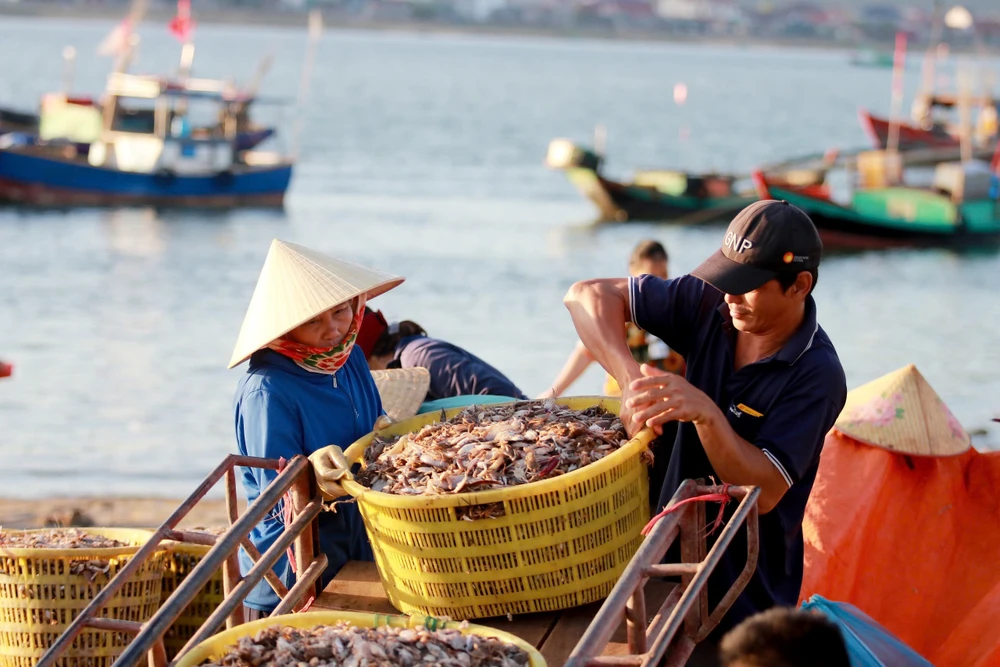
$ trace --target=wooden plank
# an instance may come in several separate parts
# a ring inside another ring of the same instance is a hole
[[[586,631],[604,601],[601,601],[564,611],[540,649],[548,664],[553,667],[557,667],[564,664],[575,647]],[[653,579],[647,582],[644,590],[646,598],[647,626],[652,620],[676,583]],[[625,619],[623,614],[621,622],[601,655],[628,655],[628,650]]]
[[[366,596],[334,594],[323,592],[313,603],[309,610],[322,611],[331,611],[335,610],[350,611],[360,611],[387,614],[400,614],[384,596],[379,598]]]
[[[394,614],[401,613],[392,606],[386,595],[375,564],[371,562],[349,561],[339,572],[313,604],[312,608],[318,610],[349,610]],[[542,613],[518,615],[509,620],[506,616],[486,619],[478,619],[471,622],[508,632],[537,647],[548,634],[557,621],[559,613]]]
[[[553,667],[558,667],[564,664],[602,605],[602,601],[564,610],[547,638],[539,649],[545,659],[547,664]]]
[[[528,643],[538,648],[548,636],[560,617],[560,612],[542,612],[512,616],[510,620],[506,617],[501,617],[471,620],[470,622],[478,625],[482,625],[513,634]]]
[[[388,599],[386,595],[375,564],[371,562],[348,561],[326,588],[324,594],[353,596]]]

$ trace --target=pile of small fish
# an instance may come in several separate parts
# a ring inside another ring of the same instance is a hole
[[[389,627],[363,628],[342,621],[334,625],[321,625],[310,630],[274,627],[262,630],[253,637],[244,637],[223,656],[200,663],[204,667],[366,667],[433,665],[443,667],[523,667],[529,664],[529,654],[518,647],[494,638],[465,635],[458,629],[394,628]]]
[[[373,490],[400,495],[457,494],[525,484],[567,473],[599,460],[627,443],[628,437],[619,418],[598,406],[579,411],[549,401],[525,401],[485,406],[471,406],[449,420],[427,425],[417,432],[398,436],[376,436],[365,453],[364,469],[357,475],[358,481]]]
[[[130,546],[118,540],[74,529],[55,529],[46,531],[30,532],[0,532],[0,548],[41,549],[84,549],[117,548]],[[83,575],[89,582],[93,582],[99,575],[109,573],[111,563],[102,559],[81,559],[70,561],[70,574]]]

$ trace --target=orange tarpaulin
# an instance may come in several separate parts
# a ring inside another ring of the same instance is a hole
[[[828,599],[853,603],[938,667],[985,667],[1000,664],[1000,453],[984,454],[971,450],[953,457],[910,457],[866,445],[833,430],[827,437],[816,481],[804,518],[805,558],[802,601],[816,592]]]

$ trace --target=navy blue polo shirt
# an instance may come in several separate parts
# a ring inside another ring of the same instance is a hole
[[[505,376],[497,369],[462,348],[447,342],[425,336],[410,336],[399,340],[393,362],[388,366],[405,368],[420,367],[426,368],[430,375],[430,384],[425,401],[468,395],[492,395],[526,399],[525,395]]]
[[[709,396],[718,405],[737,434],[763,451],[790,486],[775,508],[759,518],[760,556],[753,577],[715,632],[717,637],[750,615],[774,606],[796,606],[803,572],[803,541],[801,525],[808,496],[814,483],[824,438],[843,408],[847,391],[844,371],[830,339],[817,322],[815,301],[808,296],[802,325],[789,341],[774,355],[734,371],[736,333],[723,293],[697,278],[685,275],[668,281],[647,275],[629,280],[631,319],[637,326],[662,339],[687,360],[686,380]],[[663,508],[684,479],[714,479],[724,483],[712,467],[692,423],[680,423],[658,503]],[[746,531],[740,530],[709,580],[709,605],[714,608],[746,565]],[[719,506],[711,503],[705,509],[710,522],[715,520]],[[725,512],[728,520],[737,505],[731,502]]]

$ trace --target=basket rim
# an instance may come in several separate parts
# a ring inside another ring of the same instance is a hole
[[[73,557],[79,559],[84,559],[90,557],[110,557],[132,555],[138,552],[153,535],[155,530],[140,528],[89,527],[77,529],[83,532],[119,540],[138,541],[138,544],[120,547],[88,548],[6,547],[0,545],[0,557],[37,557],[52,558]],[[21,534],[38,533],[45,533],[62,530],[69,530],[70,526],[65,528],[15,529],[5,529],[0,532]],[[141,541],[137,539],[140,535],[145,537]]]
[[[496,489],[466,493],[415,496],[391,494],[372,490],[358,482],[352,477],[341,481],[342,488],[355,498],[381,506],[399,509],[419,509],[457,507],[492,503],[532,496],[560,489],[577,481],[592,477],[599,472],[616,465],[646,449],[656,436],[652,429],[645,428],[629,440],[619,449],[597,461],[562,475],[539,481]],[[420,424],[419,428],[440,421],[441,412],[424,414],[399,422],[377,432],[370,433],[351,444],[343,454],[351,464],[360,462],[366,449],[378,432],[393,435],[414,432],[415,424]],[[620,410],[620,399],[600,396],[579,396],[554,399],[557,404],[577,410],[600,406],[618,416]],[[449,419],[472,406],[471,405],[444,410],[445,417]]]
[[[360,627],[376,627],[382,625],[406,628],[414,628],[426,624],[428,619],[435,619],[437,629],[460,629],[460,622],[443,620],[433,616],[423,615],[394,615],[355,611],[312,611],[270,617],[243,624],[222,632],[197,645],[178,659],[175,667],[193,667],[214,656],[223,648],[235,644],[241,637],[254,635],[261,630],[278,625],[307,629],[320,625],[330,625],[340,621],[347,621]],[[545,659],[537,649],[515,635],[489,627],[469,623],[464,633],[496,638],[517,646],[528,653],[531,667],[546,667]]]

